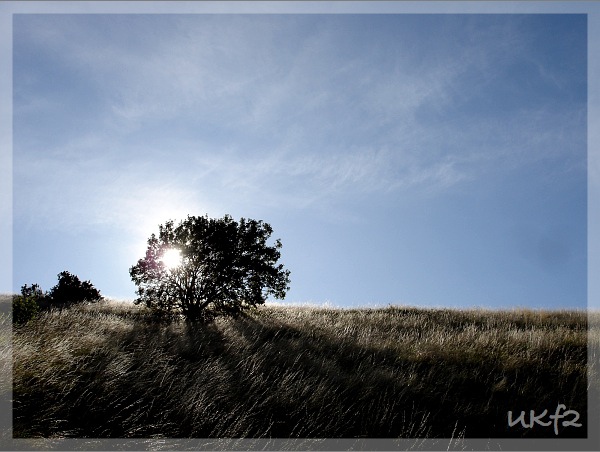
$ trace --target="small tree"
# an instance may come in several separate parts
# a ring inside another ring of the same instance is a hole
[[[67,271],[64,271],[58,274],[58,284],[51,289],[48,293],[50,305],[55,306],[65,306],[87,301],[94,302],[102,299],[99,291],[92,285],[90,281],[82,281],[76,276]]]
[[[218,315],[236,315],[250,307],[263,304],[269,295],[282,299],[289,288],[289,271],[276,263],[280,257],[281,240],[276,240],[274,246],[268,246],[267,241],[273,232],[270,225],[261,221],[241,218],[238,224],[228,214],[220,219],[189,216],[176,227],[171,219],[159,227],[159,236],[151,235],[145,257],[130,268],[130,275],[134,283],[138,286],[136,304],[145,303],[147,307],[161,313],[178,312],[191,320],[212,318]]]

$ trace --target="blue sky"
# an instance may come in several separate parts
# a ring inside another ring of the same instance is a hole
[[[292,274],[288,302],[330,303],[339,306],[402,304],[421,306],[486,307],[586,308],[587,298],[587,24],[586,15],[295,15],[178,15],[26,14],[13,17],[13,290],[36,281],[49,290],[64,269],[90,280],[106,296],[133,299],[135,289],[127,271],[143,254],[148,236],[164,221],[194,215],[246,217],[267,220],[283,243],[282,261]]]

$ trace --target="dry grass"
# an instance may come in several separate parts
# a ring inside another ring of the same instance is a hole
[[[555,437],[551,427],[521,428],[507,426],[507,412],[554,410],[559,402],[580,413],[583,427],[562,428],[560,437],[585,437],[587,432],[587,314],[583,311],[466,311],[399,308],[345,310],[301,307],[263,307],[239,319],[220,319],[209,325],[190,324],[182,321],[156,322],[138,307],[112,301],[50,313],[13,332],[14,437],[288,437],[300,438],[347,437]]]

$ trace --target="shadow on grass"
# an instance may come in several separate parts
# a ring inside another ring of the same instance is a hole
[[[130,327],[117,330],[107,329],[95,349],[77,356],[62,368],[29,373],[14,395],[15,436],[124,437],[216,438],[221,437],[276,438],[379,438],[418,437],[447,438],[555,437],[552,428],[507,428],[507,413],[533,410],[540,414],[545,408],[551,413],[559,402],[580,413],[583,427],[560,429],[560,438],[586,437],[586,385],[577,372],[565,373],[555,365],[560,356],[548,355],[542,364],[523,363],[509,368],[493,355],[478,360],[461,358],[461,353],[416,355],[359,341],[351,335],[315,328],[300,327],[274,316],[252,315],[205,324],[177,321],[159,322],[147,317],[128,317]],[[585,349],[572,344],[573,350],[565,350],[572,356],[582,355],[585,363]]]

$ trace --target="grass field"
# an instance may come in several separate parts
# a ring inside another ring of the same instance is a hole
[[[184,321],[155,321],[141,308],[125,303],[107,301],[48,313],[13,332],[13,434],[15,438],[38,437],[135,437],[361,438],[425,437],[430,438],[587,437],[587,313],[583,311],[469,311],[391,307],[383,309],[330,309],[310,307],[264,306],[239,319],[220,319],[210,324],[191,324]],[[506,415],[511,411],[515,420],[521,412],[554,414],[559,403],[579,413],[581,427],[559,425],[557,436],[552,425],[524,428],[521,423],[509,428]]]

